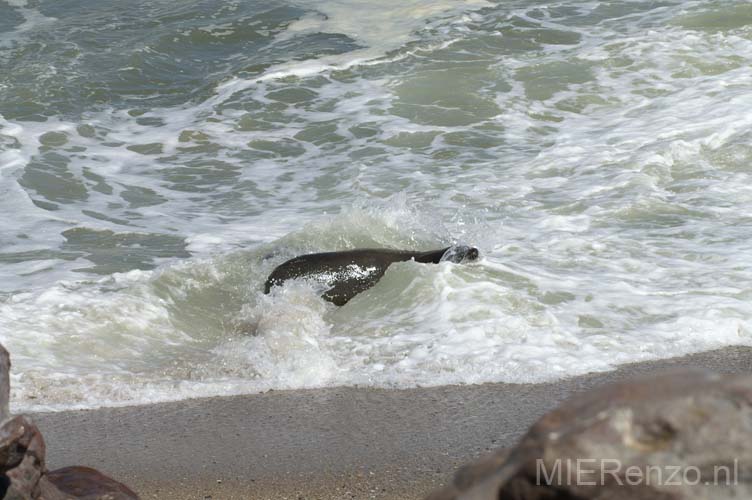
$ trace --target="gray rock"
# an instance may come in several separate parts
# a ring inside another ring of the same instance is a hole
[[[699,370],[684,370],[600,387],[573,397],[538,421],[513,450],[499,452],[458,472],[451,486],[430,496],[432,500],[458,499],[463,500],[498,499],[520,500],[567,499],[571,500],[710,499],[752,498],[752,375],[722,376]]]
[[[8,351],[0,343],[0,424],[10,417],[9,406],[9,402],[10,382],[9,378],[10,368],[10,357]]]

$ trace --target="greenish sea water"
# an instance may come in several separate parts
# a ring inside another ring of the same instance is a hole
[[[0,339],[13,354],[13,402],[22,409],[93,407],[289,388],[353,385],[398,387],[498,381],[539,382],[641,361],[739,344],[752,345],[752,3],[739,0],[592,1],[480,0],[168,1],[0,0]],[[310,283],[297,282],[263,296],[262,283],[276,264],[301,253],[362,247],[432,249],[456,242],[480,247],[483,259],[471,265],[396,264],[378,284],[340,309],[322,301]]]

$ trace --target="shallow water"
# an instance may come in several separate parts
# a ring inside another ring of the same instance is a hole
[[[752,213],[752,7],[747,1],[425,1],[302,0],[269,2],[147,1],[118,5],[87,1],[0,0],[0,338],[13,355],[13,402],[23,410],[117,405],[288,388],[352,385],[399,387],[497,381],[536,382],[730,345],[752,345],[752,254],[749,250]],[[432,249],[457,242],[480,247],[482,259],[472,265],[397,263],[377,285],[340,309],[318,298],[314,284],[297,281],[263,296],[263,280],[277,264],[300,253],[361,247]]]

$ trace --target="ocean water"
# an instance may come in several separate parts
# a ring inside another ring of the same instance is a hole
[[[752,342],[752,3],[740,0],[587,1],[487,0],[360,0],[184,1],[0,0],[0,340],[13,354],[12,400],[15,410],[86,408],[284,389],[333,386],[408,387],[462,383],[547,381],[631,363]],[[297,281],[263,295],[263,280],[276,265],[300,253],[367,247],[433,249],[455,243],[477,245],[483,257],[474,264],[396,264],[375,287],[339,309],[319,298],[313,284]]]

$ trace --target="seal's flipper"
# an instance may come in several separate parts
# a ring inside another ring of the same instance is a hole
[[[338,306],[344,305],[356,295],[372,287],[383,276],[385,269],[380,272],[374,273],[366,278],[354,278],[344,281],[339,282],[324,293],[322,297]]]

